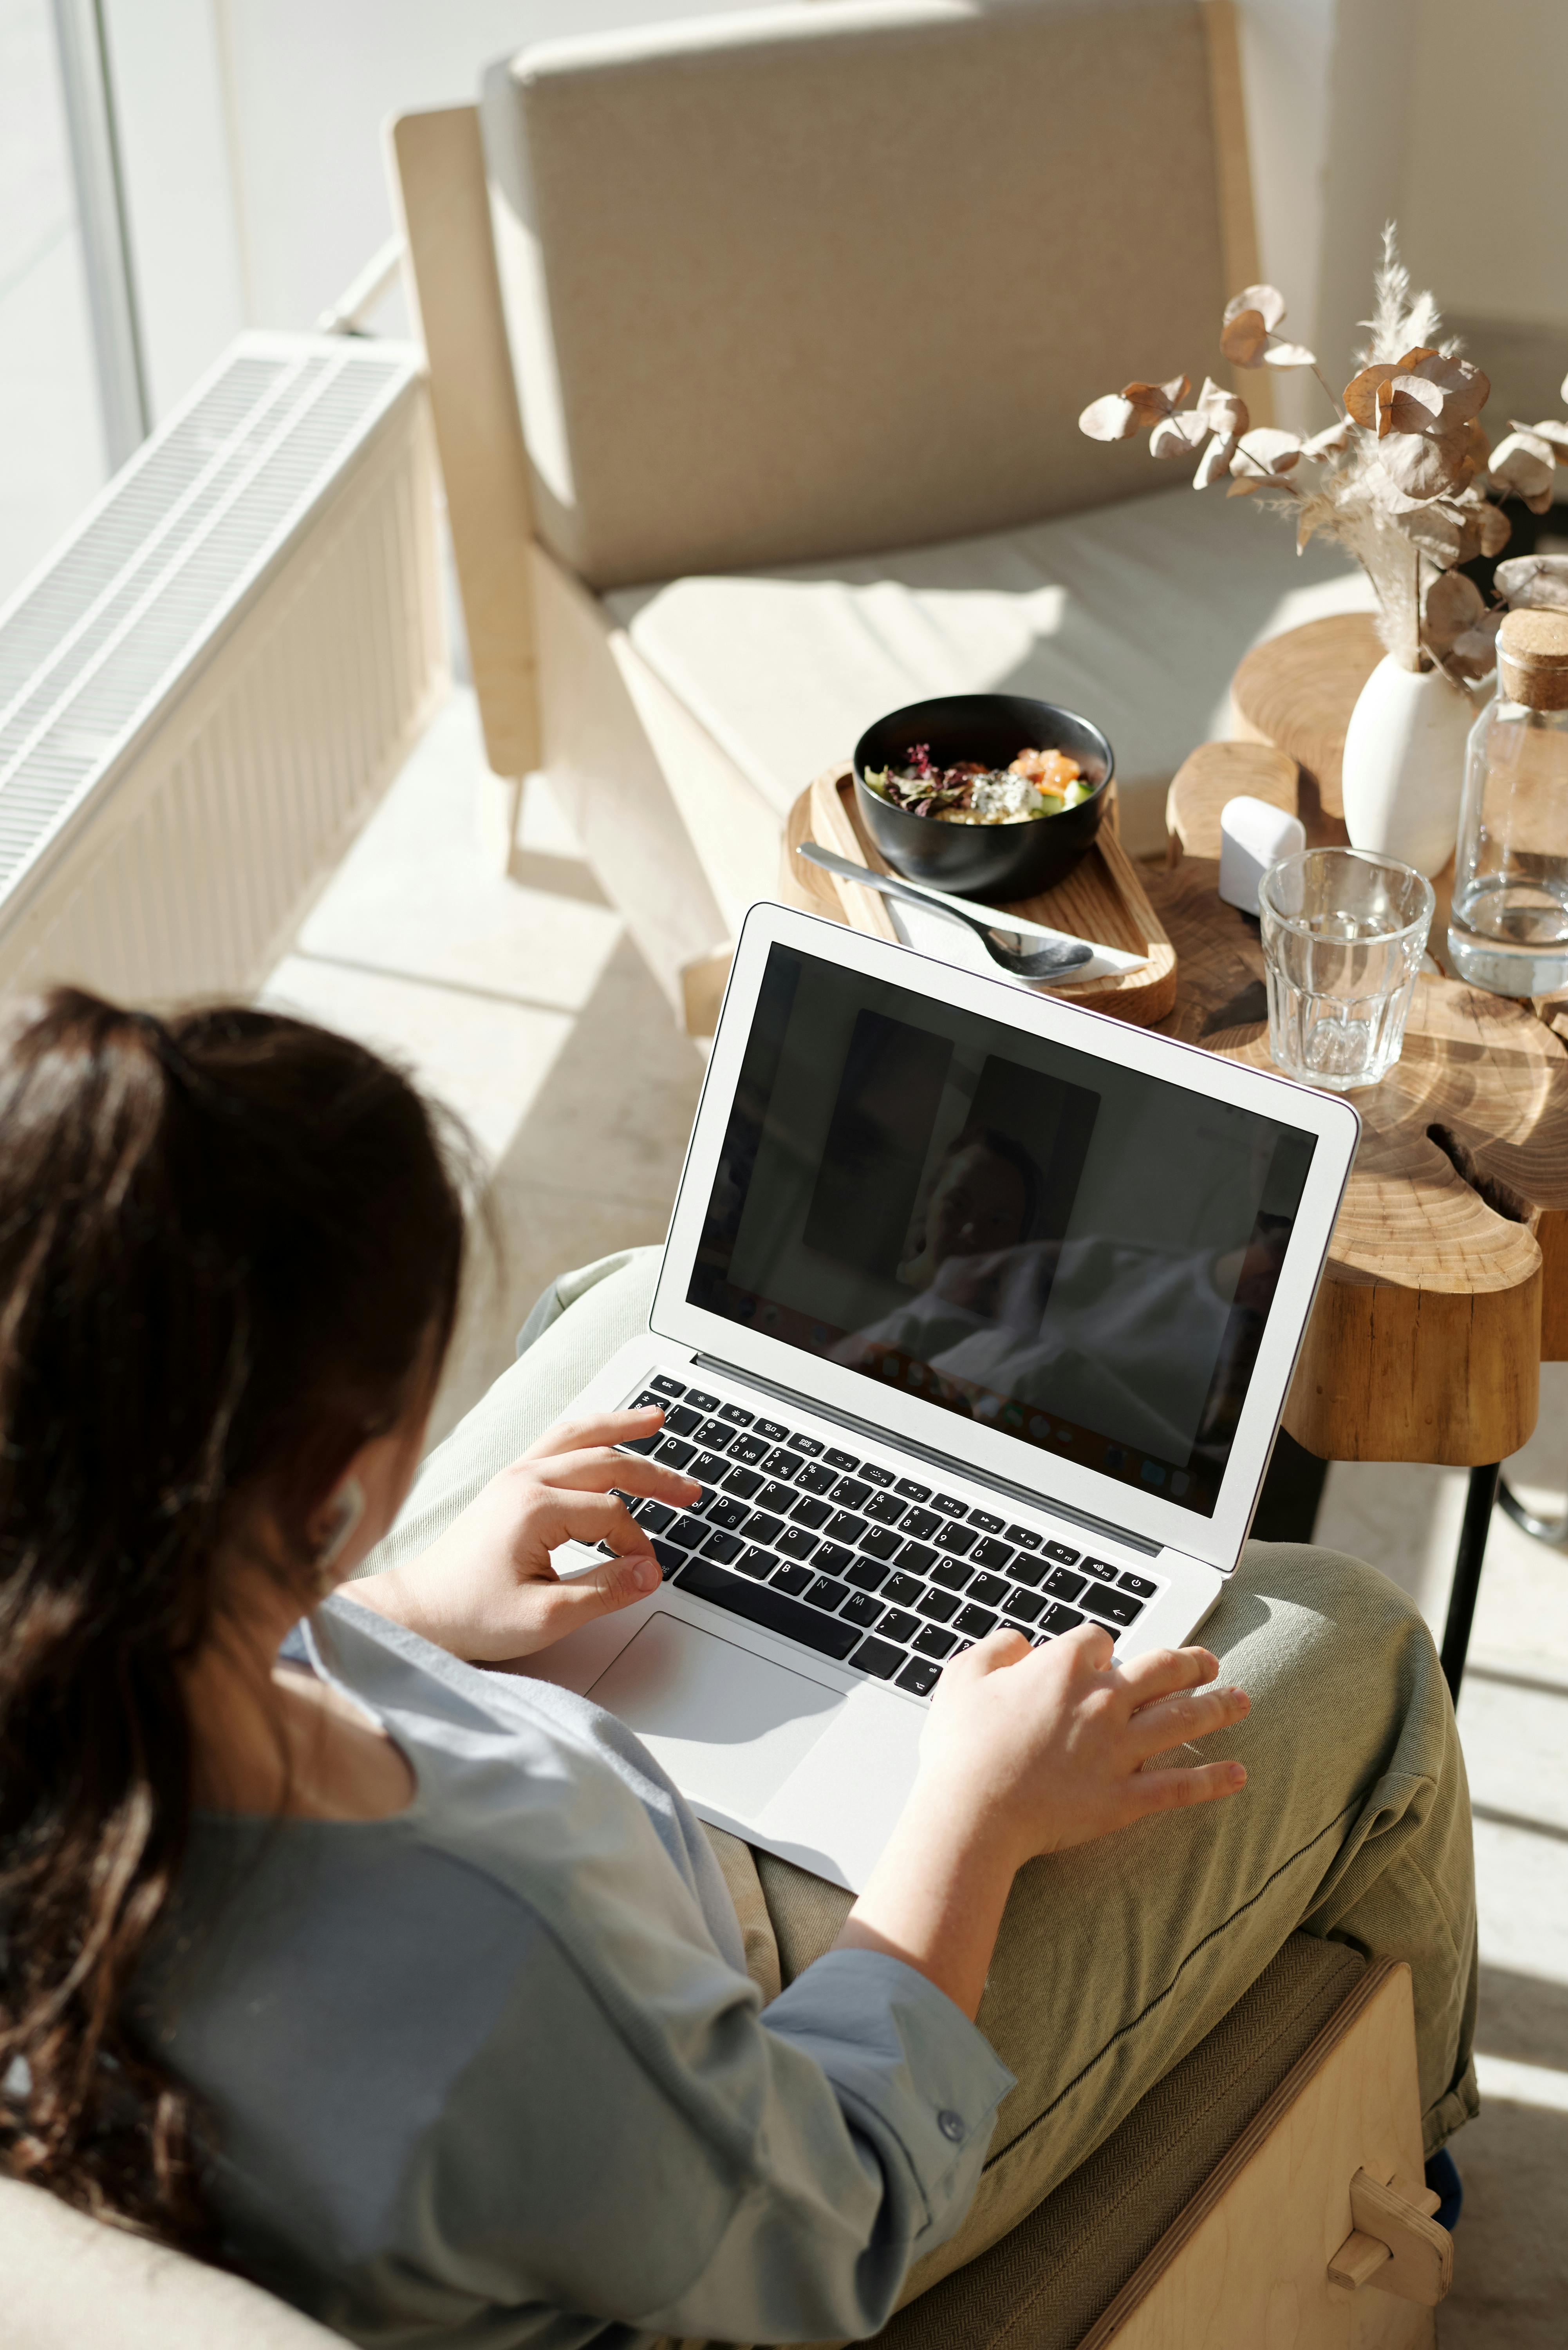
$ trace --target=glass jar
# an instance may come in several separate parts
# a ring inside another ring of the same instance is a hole
[[[1460,978],[1499,994],[1524,998],[1568,988],[1568,611],[1523,609],[1509,612],[1499,632],[1499,682],[1495,697],[1479,717],[1469,737],[1448,942],[1450,961]]]

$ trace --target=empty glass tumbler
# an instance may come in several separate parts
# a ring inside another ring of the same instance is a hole
[[[1435,901],[1430,882],[1403,863],[1349,848],[1314,849],[1282,859],[1267,873],[1259,889],[1261,928],[1266,964],[1271,1056],[1285,1075],[1320,1087],[1340,1091],[1376,1084],[1398,1058],[1416,980],[1421,966]]]
[[[1450,961],[1460,977],[1490,992],[1521,998],[1568,989],[1568,612],[1521,608],[1506,615],[1499,633],[1499,685],[1470,733],[1456,858],[1455,882],[1448,940]]]

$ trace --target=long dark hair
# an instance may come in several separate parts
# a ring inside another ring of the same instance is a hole
[[[445,1354],[459,1291],[465,1219],[452,1158],[427,1106],[401,1076],[359,1045],[299,1021],[238,1006],[193,1011],[166,1024],[64,987],[0,1024],[0,2167],[103,2217],[200,2251],[213,2249],[198,2183],[193,2116],[180,2085],[140,2043],[125,2012],[132,1978],[172,1891],[189,1829],[192,1753],[179,1675],[215,1630],[219,1548],[261,1508],[282,1538],[275,1570],[307,1591],[307,1522],[366,1440],[398,1424]]]

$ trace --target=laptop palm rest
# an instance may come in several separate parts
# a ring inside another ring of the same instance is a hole
[[[743,1818],[755,1818],[796,1768],[846,1703],[845,1693],[658,1610],[592,1686],[590,1697],[637,1733],[689,1798]]]

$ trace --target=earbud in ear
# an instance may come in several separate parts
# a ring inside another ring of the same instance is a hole
[[[315,1565],[324,1578],[343,1550],[362,1516],[366,1504],[366,1495],[358,1479],[348,1478],[340,1486],[332,1502],[332,1522],[328,1534],[316,1553]]]

